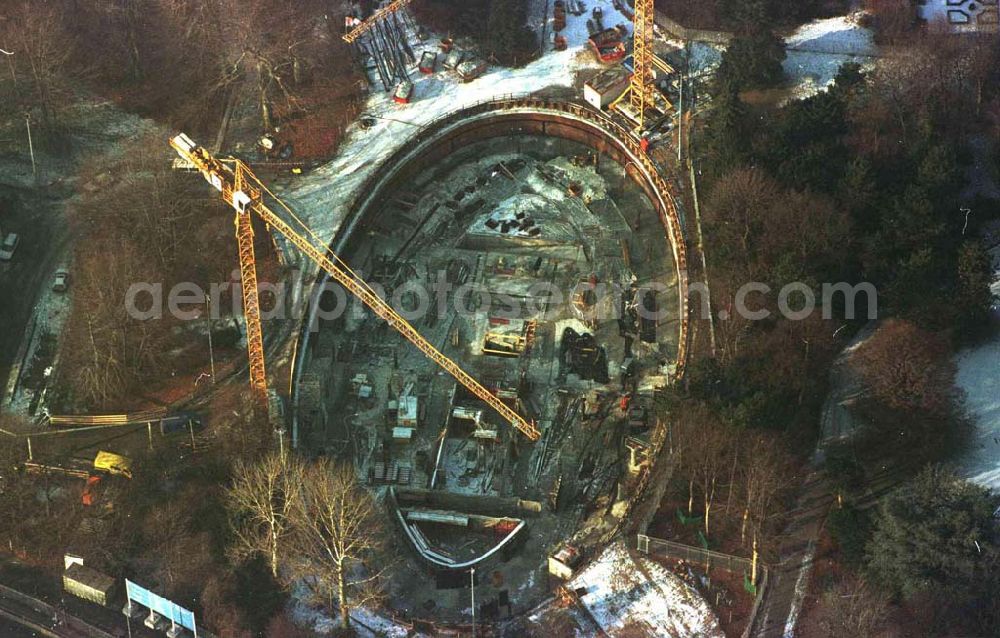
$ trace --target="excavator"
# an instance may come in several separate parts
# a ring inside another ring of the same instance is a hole
[[[170,139],[170,145],[182,159],[194,167],[234,210],[247,332],[250,384],[256,407],[261,410],[268,403],[268,394],[255,258],[252,215],[258,216],[272,232],[277,232],[364,304],[377,316],[386,322],[471,393],[488,405],[532,442],[539,440],[541,434],[532,421],[526,419],[435,347],[389,305],[346,263],[326,246],[291,209],[269,190],[253,173],[247,164],[236,158],[217,158],[182,132]],[[283,214],[276,213],[267,203],[272,202]]]

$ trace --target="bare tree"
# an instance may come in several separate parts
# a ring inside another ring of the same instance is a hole
[[[248,87],[253,91],[263,128],[268,131],[274,127],[273,106],[276,97],[283,98],[289,110],[297,106],[295,84],[303,75],[303,52],[326,30],[321,25],[326,6],[317,0],[296,1],[294,12],[284,0],[159,0],[164,17],[173,22],[169,30],[185,43],[184,48],[200,51],[200,64],[215,73],[215,90],[223,94]],[[206,41],[213,44],[208,48],[202,46]]]
[[[745,543],[748,527],[750,532],[752,555],[752,567],[751,582],[756,585],[759,544],[764,540],[765,525],[782,489],[787,483],[787,465],[775,439],[763,434],[753,435],[745,447],[746,455],[743,465],[744,493],[745,497],[743,517],[741,524],[741,543]]]
[[[852,636],[859,638],[868,638],[880,634],[888,617],[889,609],[889,602],[886,594],[858,579],[851,581],[843,581],[823,594],[820,604],[820,624],[829,635]]]
[[[64,27],[65,16],[55,2],[32,2],[22,1],[13,3],[4,10],[6,19],[0,22],[0,45],[13,53],[7,59],[11,73],[11,81],[4,92],[9,94],[0,104],[26,112],[38,112],[36,121],[40,130],[50,132],[56,124],[59,111],[67,102],[70,95],[68,65],[73,47],[73,40],[69,31]]]
[[[730,436],[721,424],[713,420],[704,420],[702,434],[702,444],[699,450],[700,454],[695,467],[695,475],[702,492],[704,533],[708,536],[710,529],[710,514],[715,500],[719,480],[729,462],[730,447]]]
[[[709,533],[711,511],[715,501],[720,479],[724,480],[725,471],[728,466],[732,448],[729,440],[732,435],[715,417],[708,406],[702,403],[691,402],[678,414],[675,431],[676,450],[679,454],[680,468],[688,483],[688,515],[692,514],[696,489],[701,493],[703,526],[705,534]]]
[[[350,626],[349,612],[353,608],[377,603],[382,597],[381,580],[388,566],[384,558],[386,548],[385,521],[370,494],[358,484],[354,469],[349,465],[332,463],[325,459],[309,467],[303,485],[302,496],[294,512],[296,527],[293,568],[296,576],[310,585],[316,597],[333,610],[338,608],[344,627]]]
[[[293,533],[293,513],[301,504],[306,467],[294,455],[283,459],[274,453],[254,462],[238,461],[235,467],[232,485],[227,489],[225,499],[231,518],[234,539],[229,552],[232,559],[238,562],[257,556],[264,557],[276,581]]]
[[[864,6],[871,16],[876,30],[878,39],[885,43],[893,45],[903,42],[916,24],[916,10],[914,4],[906,0],[865,0]]]
[[[951,359],[949,346],[945,338],[921,329],[907,321],[891,320],[884,323],[857,351],[856,360],[876,399],[889,408],[915,415],[945,415],[950,412],[955,391],[954,384],[955,366]]]
[[[19,539],[19,532],[22,522],[21,513],[32,503],[30,480],[25,476],[23,464],[27,456],[24,440],[0,433],[0,511],[4,512],[4,516],[0,517],[0,539],[10,550]],[[0,420],[0,428],[7,429],[16,427],[6,420],[10,417],[2,416]]]
[[[209,361],[206,349],[192,346],[190,331],[203,324],[183,321],[159,305],[160,312],[145,320],[135,318],[126,305],[130,288],[141,281],[166,291],[179,282],[193,282],[208,291],[210,282],[226,282],[235,260],[235,251],[218,250],[220,234],[228,227],[228,215],[213,201],[188,195],[197,184],[174,172],[155,149],[162,147],[162,138],[146,138],[126,147],[121,157],[102,156],[88,160],[79,179],[100,186],[83,194],[70,208],[70,222],[78,242],[75,256],[76,290],[62,350],[65,365],[60,367],[59,388],[69,388],[74,409],[125,409],[140,391],[150,391],[149,382],[162,382],[166,372],[190,370]],[[141,308],[156,308],[158,295],[142,295]],[[231,308],[225,294],[214,311],[225,312]]]

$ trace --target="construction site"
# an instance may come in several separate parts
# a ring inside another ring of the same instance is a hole
[[[252,387],[263,405],[268,391],[255,290],[251,212],[310,259],[320,272],[297,340],[291,384],[291,445],[304,454],[353,462],[358,478],[385,507],[400,558],[387,583],[387,610],[397,618],[467,623],[470,584],[484,623],[501,621],[531,609],[552,590],[551,557],[562,551],[584,559],[626,526],[666,431],[652,414],[656,391],[682,377],[687,357],[687,262],[681,215],[658,165],[649,157],[649,134],[670,118],[671,103],[653,84],[654,70],[671,70],[652,53],[652,4],[646,2],[637,15],[629,81],[618,82],[610,113],[580,101],[524,96],[490,97],[423,124],[357,186],[328,246],[239,160],[217,160],[183,134],[170,142],[185,161],[201,172],[237,211]],[[407,3],[395,2],[352,26],[348,39],[387,92],[398,106],[425,92],[402,71],[417,58],[406,41],[414,26],[396,15]],[[620,61],[628,28],[604,29],[599,6],[586,26],[593,57],[601,64]],[[467,83],[486,67],[442,39],[446,66]],[[327,186],[313,182],[313,194],[342,188],[338,174]],[[424,52],[419,69],[433,75],[434,63]],[[559,1],[554,15],[565,24],[565,7]]]
[[[0,28],[0,326],[0,636],[211,638],[215,636],[581,636],[683,638],[862,635],[948,628],[963,635],[986,635],[1000,583],[984,577],[998,552],[988,493],[963,480],[996,490],[996,456],[987,440],[961,475],[936,464],[956,458],[976,415],[979,439],[995,434],[982,391],[995,367],[986,336],[997,234],[985,206],[996,198],[997,50],[975,36],[996,32],[996,2],[861,3],[837,0],[672,3],[635,0],[275,0],[120,3],[12,0]],[[901,520],[899,512],[939,510],[941,486],[949,487],[946,511],[968,514],[965,527]],[[948,546],[962,569],[931,579],[889,567],[930,561]],[[885,373],[901,355],[921,363],[921,379],[897,379]],[[909,294],[918,280],[936,295]]]
[[[394,608],[461,618],[469,571],[474,566],[480,574],[483,601],[519,607],[545,595],[545,556],[567,542],[588,544],[614,528],[624,514],[648,452],[652,427],[649,406],[655,392],[678,373],[680,317],[676,260],[661,201],[648,195],[658,191],[603,122],[530,101],[485,105],[447,117],[388,163],[335,242],[335,251],[371,284],[380,286],[420,334],[531,424],[518,430],[489,405],[428,363],[424,354],[373,313],[350,310],[325,320],[346,297],[324,278],[317,285],[328,287],[305,330],[298,367],[295,440],[303,451],[353,459],[362,480],[386,500],[411,559],[392,584]],[[433,576],[437,591],[419,585]]]
[[[673,106],[653,80],[672,69],[652,53],[652,2],[641,3],[636,17],[622,5],[601,2],[589,13],[579,2],[555,3],[552,15],[556,36],[541,39],[553,52],[521,74],[541,87],[530,94],[504,95],[488,79],[486,57],[443,36],[439,44],[404,11],[408,2],[396,0],[363,19],[349,16],[344,41],[350,43],[376,97],[355,136],[380,134],[378,143],[344,147],[341,157],[298,181],[275,178],[272,189],[254,174],[254,161],[218,155],[182,133],[170,137],[175,169],[200,173],[235,213],[250,402],[247,413],[272,426],[279,440],[307,458],[325,457],[354,465],[358,480],[385,510],[397,561],[390,567],[385,612],[397,622],[468,626],[471,586],[473,625],[502,623],[532,610],[630,524],[632,507],[641,496],[667,431],[653,410],[658,390],[683,378],[688,353],[687,263],[683,215],[649,145],[669,124]],[[289,343],[265,340],[256,253],[273,247],[281,264],[308,273],[302,293],[313,298]],[[88,507],[131,470],[127,457],[98,449],[95,460],[69,470],[87,481],[81,500]],[[153,422],[171,421],[160,416],[48,417],[50,427],[146,427],[148,448],[153,449]],[[289,351],[292,364],[287,396],[273,375],[272,360]],[[202,422],[187,414],[173,418],[187,430],[192,455],[205,446],[194,430]],[[257,145],[282,160],[292,149],[266,133]],[[478,78],[462,104],[435,107]],[[329,219],[317,213],[342,196],[347,200]],[[405,134],[385,130],[389,122],[408,124]],[[626,16],[636,27],[604,24]],[[265,228],[272,242],[254,240]],[[553,88],[568,81],[573,94]],[[48,472],[64,468],[31,462]],[[564,64],[584,70],[579,79]]]

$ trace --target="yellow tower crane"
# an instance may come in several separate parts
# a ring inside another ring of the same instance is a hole
[[[654,54],[653,48],[654,28],[654,0],[635,0],[634,28],[633,37],[633,58],[634,70],[630,81],[629,94],[630,106],[637,119],[639,129],[643,129],[646,107],[652,105],[653,79],[653,72],[651,58]]]
[[[665,113],[672,107],[666,98],[655,88],[653,75],[655,68],[666,74],[674,73],[673,68],[654,53],[654,0],[635,0],[633,24],[633,73],[628,87],[624,93],[612,103],[611,108],[623,111],[622,102],[627,103],[629,110],[626,114],[637,123],[636,132],[642,132],[645,128],[645,121],[648,109],[656,107]]]
[[[171,145],[183,159],[191,163],[235,210],[245,313],[251,389],[258,406],[267,405],[267,385],[254,251],[251,213],[255,213],[272,229],[284,237],[333,278],[478,398],[486,403],[531,441],[538,441],[540,433],[532,422],[521,416],[475,379],[437,349],[387,303],[337,255],[331,252],[307,226],[257,178],[245,163],[235,158],[217,159],[183,133],[170,139]],[[291,224],[273,211],[263,202],[265,193],[279,205],[302,230],[297,232]]]

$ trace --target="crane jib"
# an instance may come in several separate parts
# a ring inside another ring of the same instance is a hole
[[[355,296],[475,396],[486,403],[530,440],[536,441],[541,437],[537,428],[437,349],[350,269],[345,270],[331,260],[326,247],[320,248],[300,234],[262,202],[264,186],[245,164],[236,159],[224,161],[235,165],[233,170],[181,133],[170,140],[171,146],[209,181],[238,212],[238,236],[241,241],[241,271],[245,281],[257,281],[251,242],[246,239],[252,235],[252,226],[246,222],[246,213],[251,210]],[[246,291],[245,307],[249,335],[254,335],[248,342],[252,385],[258,394],[267,393],[258,301],[256,294]],[[247,181],[256,183],[260,188],[255,187]]]

